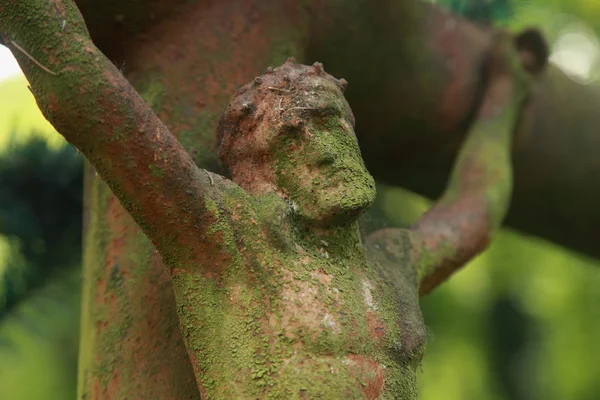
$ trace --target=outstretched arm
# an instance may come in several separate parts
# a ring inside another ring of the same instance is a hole
[[[81,151],[165,257],[173,257],[177,247],[177,257],[186,258],[201,253],[194,247],[201,245],[198,230],[213,218],[206,211],[204,200],[206,196],[215,199],[231,184],[197,168],[189,155],[118,70],[93,44],[78,9],[72,0],[0,0],[0,35],[17,59],[31,85],[31,89],[43,114],[68,141]]]
[[[459,154],[448,185],[442,197],[411,229],[420,252],[417,272],[420,283],[420,294],[427,293],[487,247],[492,235],[499,229],[508,210],[512,191],[511,149],[513,133],[519,117],[526,106],[533,75],[541,71],[547,60],[547,51],[543,39],[537,31],[529,30],[514,39],[504,32],[498,34],[484,69],[486,88],[478,113]]]

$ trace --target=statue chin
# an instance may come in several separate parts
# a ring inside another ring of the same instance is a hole
[[[331,195],[314,205],[307,207],[300,206],[296,214],[312,225],[322,227],[346,225],[355,221],[371,206],[375,198],[375,190],[360,191],[360,195],[355,196],[341,195]]]

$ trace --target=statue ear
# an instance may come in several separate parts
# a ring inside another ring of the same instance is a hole
[[[548,64],[549,54],[549,48],[546,40],[540,30],[533,28],[528,28],[519,33],[514,39],[515,46],[520,55],[523,66],[526,70],[533,74],[538,74],[542,72]]]

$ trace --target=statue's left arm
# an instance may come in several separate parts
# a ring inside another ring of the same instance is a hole
[[[396,260],[403,260],[401,268],[408,268],[415,277],[421,295],[426,294],[487,247],[493,234],[499,229],[509,208],[512,191],[512,176],[511,153],[513,133],[520,117],[528,105],[528,99],[536,77],[544,70],[548,55],[546,44],[540,33],[534,30],[526,30],[514,38],[504,31],[497,34],[482,68],[482,79],[485,89],[475,118],[460,151],[445,191],[439,200],[409,229],[388,228],[371,234],[369,240],[385,252],[395,256]]]
[[[436,203],[411,229],[418,250],[417,273],[420,284],[420,294],[426,294],[487,247],[491,238],[500,227],[509,209],[513,184],[511,156],[512,140],[516,125],[528,103],[528,98],[536,77],[544,68],[547,58],[546,44],[538,31],[528,29],[515,38],[504,32],[499,32],[483,67],[485,90],[476,118],[467,135],[454,166],[449,182],[442,196]]]

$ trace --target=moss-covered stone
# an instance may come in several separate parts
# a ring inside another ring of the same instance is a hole
[[[424,345],[424,330],[417,302],[417,283],[412,263],[403,263],[404,275],[390,275],[399,264],[384,258],[376,247],[363,244],[356,219],[374,198],[374,183],[363,165],[352,127],[352,117],[337,82],[324,73],[321,66],[304,67],[290,61],[282,67],[269,72],[240,91],[220,126],[224,131],[222,149],[236,185],[217,177],[203,199],[206,210],[201,241],[207,248],[200,258],[185,260],[176,256],[166,262],[172,273],[182,330],[201,390],[209,398],[317,399],[322,398],[377,399],[416,399],[416,371]],[[295,106],[300,113],[287,118],[278,107],[285,101],[290,113]],[[280,101],[290,88],[280,86],[284,82],[294,86],[295,95]],[[257,106],[252,117],[245,114],[250,101]],[[252,169],[242,168],[232,160],[254,163]],[[406,327],[404,316],[410,317]],[[258,97],[247,96],[254,91]]]

